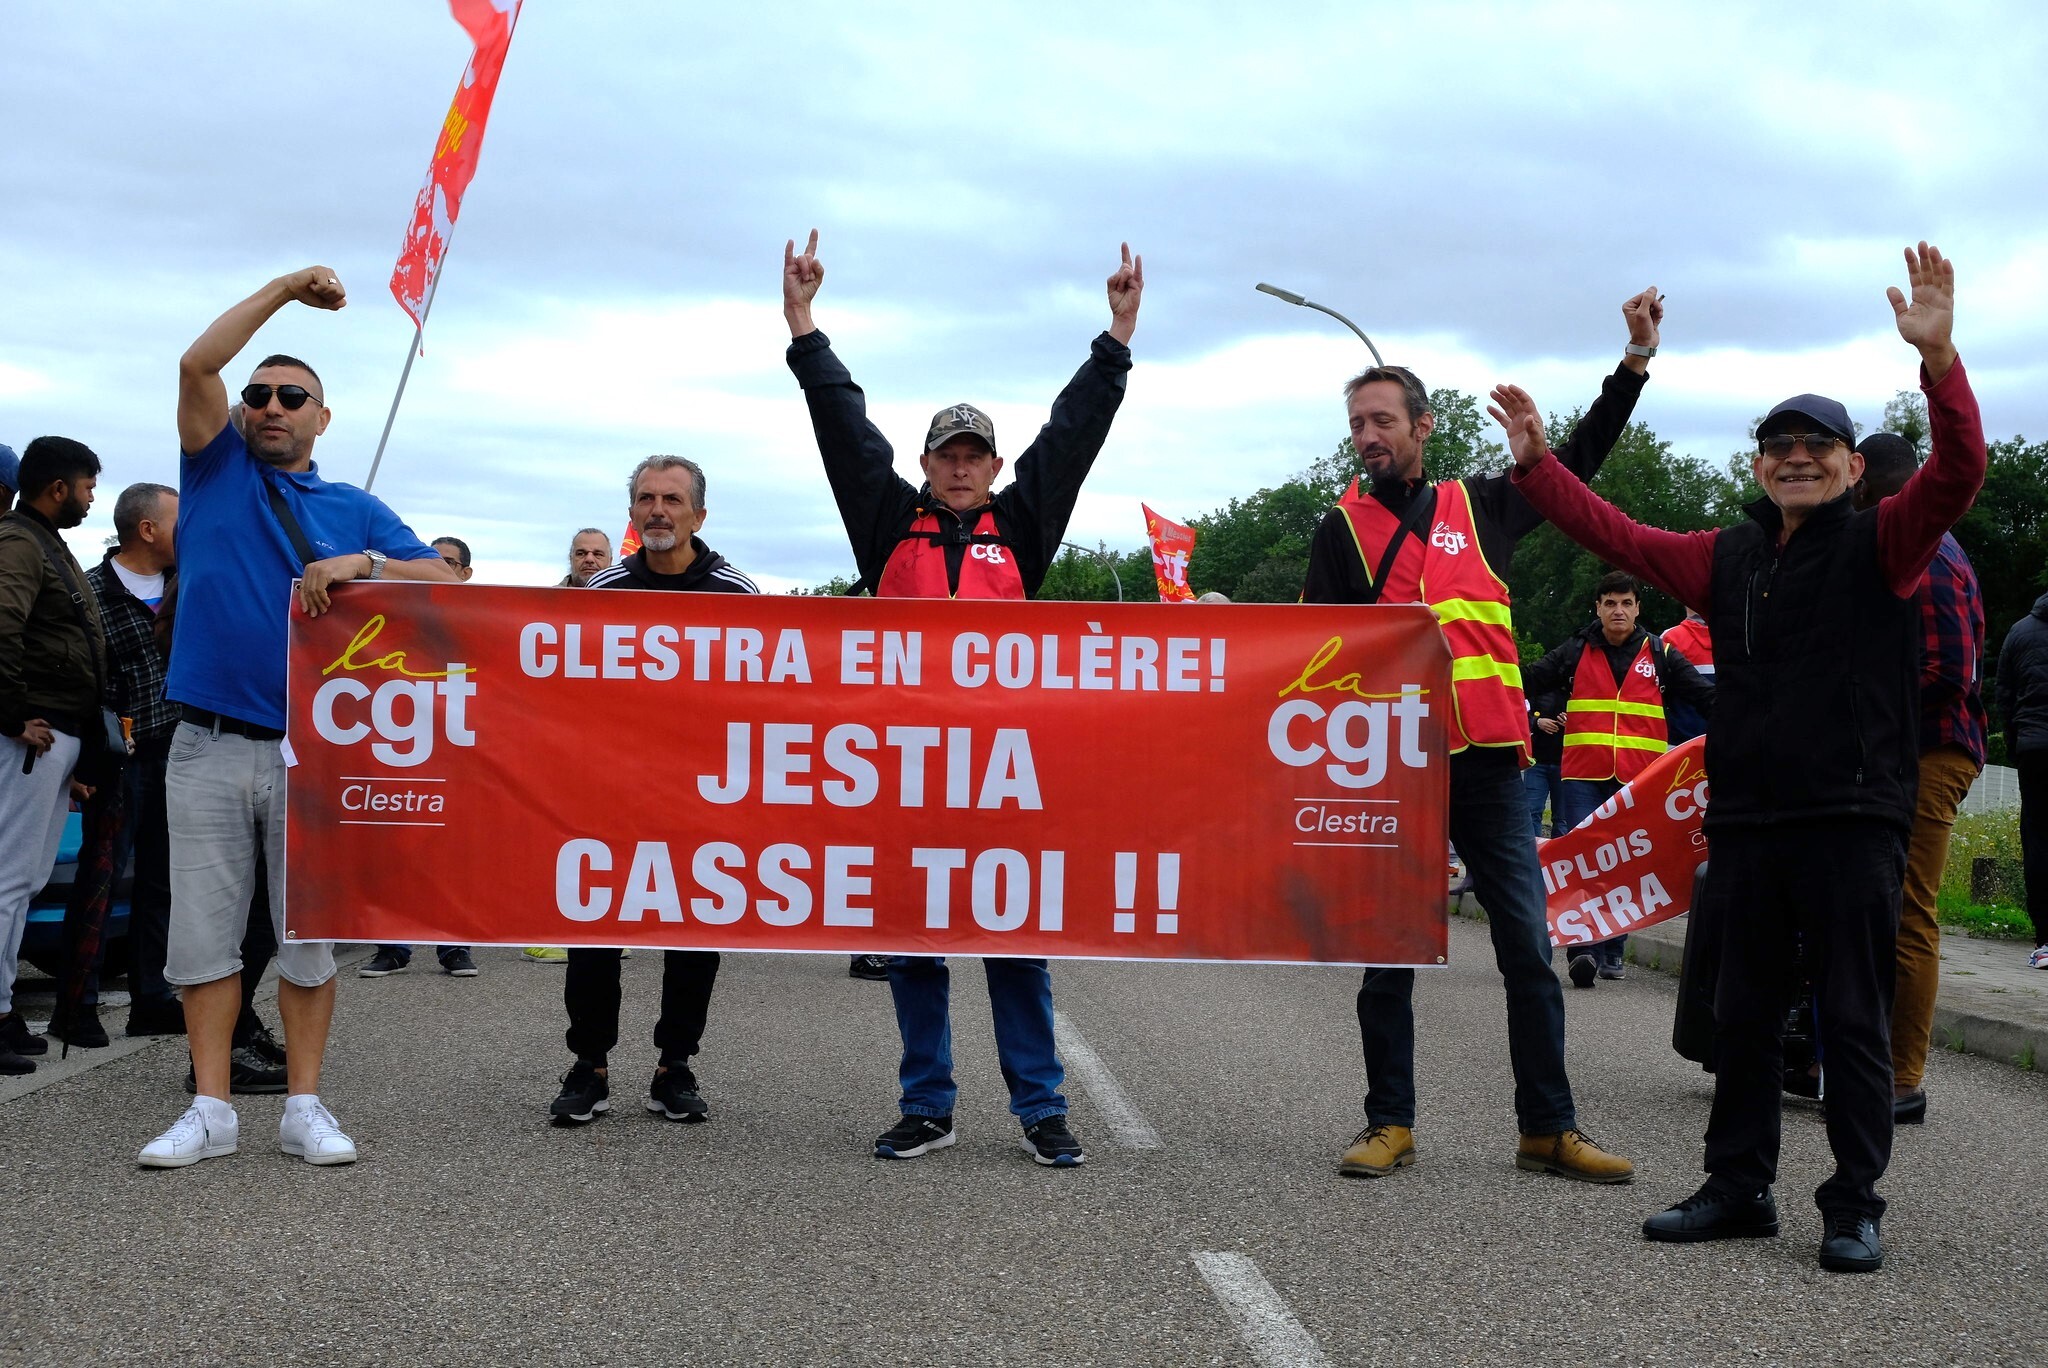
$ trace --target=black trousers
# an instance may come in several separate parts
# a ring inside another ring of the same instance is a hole
[[[2048,751],[2023,751],[2014,756],[2021,796],[2020,825],[2026,902],[2037,946],[2048,945]]]
[[[609,1050],[617,1044],[621,993],[621,952],[615,948],[569,949],[563,998],[570,1021],[565,1043],[578,1059],[605,1068]],[[699,1049],[721,956],[715,951],[665,951],[664,956],[661,1011],[653,1036],[663,1065],[682,1074],[687,1085],[694,1089],[697,1081],[686,1063]]]
[[[1825,1064],[1827,1132],[1837,1169],[1814,1194],[1819,1208],[1878,1217],[1886,1208],[1875,1187],[1889,1163],[1893,1138],[1890,1027],[1907,832],[1875,820],[1843,820],[1711,832],[1702,909],[1723,928],[1722,953],[1714,1000],[1716,1086],[1705,1146],[1705,1167],[1716,1188],[1753,1192],[1775,1181],[1780,1147],[1783,1027],[1797,992],[1795,936],[1814,984],[1821,1050]]]

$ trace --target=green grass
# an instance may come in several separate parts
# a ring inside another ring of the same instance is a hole
[[[1941,924],[1981,938],[2022,939],[2031,937],[2031,923],[2018,901],[2025,896],[2023,888],[2011,885],[2001,890],[2004,896],[1982,904],[1971,898],[1972,863],[1979,858],[1998,859],[2007,870],[2017,871],[2021,860],[2017,810],[1958,816],[1937,898],[1937,919]]]

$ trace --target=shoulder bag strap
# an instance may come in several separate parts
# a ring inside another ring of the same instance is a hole
[[[1436,501],[1436,488],[1432,486],[1415,499],[1388,542],[1372,580],[1362,601],[1368,605],[1376,603],[1382,594],[1387,579],[1406,538],[1413,533],[1432,516]]]
[[[302,563],[301,568],[312,563],[319,558],[314,552],[282,493],[275,483],[266,478],[264,482],[270,508]]]

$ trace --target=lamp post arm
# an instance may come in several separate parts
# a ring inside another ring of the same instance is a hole
[[[1325,313],[1341,322],[1358,336],[1372,354],[1376,366],[1384,366],[1384,361],[1371,339],[1353,322],[1337,311],[1310,300],[1303,299],[1303,306]]]

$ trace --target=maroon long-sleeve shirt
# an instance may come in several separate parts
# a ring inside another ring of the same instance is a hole
[[[1931,434],[1931,456],[1897,494],[1880,502],[1877,513],[1880,568],[1892,593],[1902,599],[1912,599],[1947,530],[1967,512],[1984,480],[1987,458],[1981,415],[1962,362],[1958,359],[1939,381],[1929,382],[1923,365],[1920,384],[1927,397]],[[1591,490],[1548,452],[1535,466],[1515,469],[1512,480],[1531,505],[1573,541],[1619,568],[1651,582],[1698,611],[1707,611],[1717,530],[1681,533],[1640,525]]]

